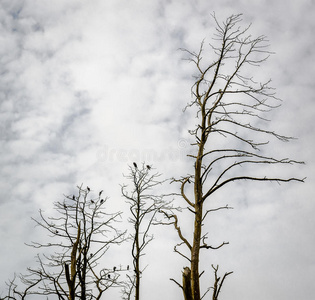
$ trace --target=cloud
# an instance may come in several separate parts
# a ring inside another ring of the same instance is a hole
[[[230,240],[230,245],[219,251],[203,257],[202,266],[209,267],[210,263],[222,262],[222,268],[235,268],[235,273],[227,281],[223,299],[238,293],[240,299],[295,299],[299,296],[308,300],[314,293],[313,285],[307,278],[313,278],[314,263],[311,257],[315,245],[310,231],[314,224],[311,213],[314,208],[312,182],[314,178],[313,137],[314,94],[313,39],[314,18],[311,1],[227,1],[211,3],[202,0],[183,3],[172,1],[77,1],[5,0],[0,3],[0,112],[1,154],[0,158],[1,218],[1,256],[6,258],[1,264],[1,269],[21,271],[32,262],[33,251],[23,249],[23,242],[40,239],[42,233],[34,232],[30,216],[36,216],[39,207],[51,212],[52,203],[75,191],[75,185],[86,183],[96,191],[104,188],[114,208],[123,209],[119,188],[129,164],[133,161],[152,163],[165,177],[178,176],[191,172],[191,161],[184,156],[189,149],[190,137],[186,130],[196,124],[194,110],[189,108],[184,114],[181,110],[192,100],[190,91],[195,71],[193,64],[183,60],[188,56],[178,48],[198,51],[202,40],[210,44],[215,24],[210,15],[214,10],[219,21],[233,13],[243,13],[244,24],[252,23],[251,32],[255,35],[266,34],[270,40],[271,50],[276,52],[257,73],[272,79],[280,98],[284,99],[283,106],[271,115],[270,129],[300,138],[288,144],[272,144],[270,149],[280,156],[286,155],[307,161],[307,166],[289,170],[283,175],[296,174],[309,177],[304,185],[281,186],[241,185],[233,186],[233,193],[228,189],[214,199],[213,204],[228,201],[235,209],[217,217],[217,241]],[[147,273],[157,280],[163,277],[163,288],[156,287],[156,294],[159,299],[164,291],[168,291],[177,299],[181,299],[181,292],[168,278],[172,276],[180,280],[183,261],[174,254],[174,265],[167,260],[151,265],[150,258],[160,255],[152,252],[145,261],[150,263]],[[166,258],[171,253],[176,237],[171,231],[164,233],[159,232],[154,245]],[[0,278],[2,283],[13,274],[3,273]],[[152,285],[143,290],[148,295]],[[296,288],[296,278],[301,278]]]

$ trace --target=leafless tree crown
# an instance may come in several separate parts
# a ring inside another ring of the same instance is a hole
[[[122,213],[107,213],[105,209],[107,199],[102,197],[103,190],[99,192],[97,197],[91,197],[91,190],[88,186],[85,190],[80,185],[78,195],[66,196],[63,202],[54,202],[55,216],[46,217],[40,209],[40,220],[34,219],[37,225],[43,228],[48,234],[48,242],[32,242],[29,246],[39,249],[44,249],[42,255],[37,255],[37,268],[29,267],[27,274],[18,276],[25,288],[17,285],[16,278],[9,282],[9,295],[3,299],[24,299],[28,297],[56,295],[59,299],[99,299],[108,288],[120,286],[119,275],[111,266],[105,267],[104,262],[105,254],[109,247],[123,242],[125,233],[117,230],[115,223]]]
[[[248,33],[250,26],[244,28],[240,27],[241,15],[233,15],[220,24],[213,13],[216,26],[213,43],[209,45],[210,51],[209,55],[203,40],[198,52],[194,52],[184,49],[188,56],[187,60],[195,65],[196,72],[192,92],[193,100],[184,108],[196,108],[197,125],[189,131],[193,139],[191,157],[194,163],[192,172],[172,180],[180,185],[180,195],[183,200],[188,211],[193,214],[194,221],[193,240],[189,239],[180,226],[181,215],[164,211],[164,215],[174,226],[178,234],[180,241],[175,247],[175,251],[187,260],[190,265],[189,271],[190,277],[189,288],[187,288],[187,276],[188,272],[184,272],[183,285],[175,281],[183,290],[185,299],[199,300],[206,295],[201,296],[199,278],[204,273],[199,271],[200,249],[217,249],[229,243],[225,242],[215,247],[206,242],[208,233],[202,232],[205,220],[211,212],[232,208],[227,204],[217,207],[211,207],[211,196],[221,188],[238,181],[250,181],[281,182],[298,181],[303,182],[304,179],[275,177],[264,175],[266,168],[258,168],[269,165],[276,165],[293,164],[302,162],[285,158],[277,158],[271,155],[264,155],[263,146],[268,144],[271,138],[286,142],[293,138],[275,132],[263,124],[268,122],[267,116],[271,110],[280,106],[281,102],[275,95],[275,90],[270,86],[271,80],[261,81],[257,79],[257,68],[268,59],[271,53],[268,49],[268,42],[265,36],[259,36],[254,38]],[[218,276],[218,267],[213,267],[215,274],[215,283],[213,289],[213,299],[218,299],[224,279],[230,272],[225,274],[221,281]],[[193,195],[187,192],[193,184]],[[183,245],[185,250],[180,250]]]
[[[161,174],[155,172],[151,165],[145,165],[144,162],[141,166],[133,162],[133,167],[129,167],[130,173],[126,177],[131,184],[131,186],[125,185],[127,184],[121,186],[121,191],[123,196],[128,204],[131,216],[128,220],[132,227],[132,231],[129,238],[132,242],[132,249],[131,249],[133,269],[133,275],[127,275],[128,279],[124,287],[123,292],[124,299],[130,300],[134,292],[134,300],[140,300],[140,293],[141,279],[144,269],[141,265],[141,257],[145,255],[144,251],[148,244],[153,240],[153,236],[150,232],[151,226],[155,225],[159,222],[156,217],[157,213],[169,204],[164,201],[164,197],[158,190],[162,183],[160,179]]]

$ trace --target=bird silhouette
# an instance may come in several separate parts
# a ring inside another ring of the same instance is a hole
[[[101,199],[100,203],[103,203],[104,201],[104,199]]]
[[[87,185],[87,190],[90,191],[90,189]]]
[[[127,270],[129,270],[129,265],[127,265]]]
[[[114,273],[116,271],[116,267],[114,265],[113,269]]]
[[[109,273],[108,276],[109,280],[111,277]]]
[[[147,165],[146,166],[149,171],[151,168],[151,166]]]
[[[72,200],[75,200],[75,196],[73,194]]]
[[[102,189],[99,193],[99,195],[100,197],[103,191]]]
[[[137,167],[137,165],[134,161],[133,164],[136,169]]]
[[[91,203],[94,204],[94,202],[95,201],[91,200]]]

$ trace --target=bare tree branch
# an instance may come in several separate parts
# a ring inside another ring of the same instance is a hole
[[[98,197],[94,198],[89,197],[92,193],[90,188],[83,189],[81,185],[78,189],[78,196],[65,196],[64,201],[58,201],[53,204],[57,214],[51,217],[46,217],[42,210],[39,211],[40,220],[34,219],[35,223],[49,233],[48,238],[50,242],[32,242],[29,246],[39,249],[45,249],[44,253],[37,256],[38,268],[28,267],[28,273],[19,275],[21,285],[18,292],[17,284],[11,282],[11,293],[13,286],[15,295],[19,299],[24,299],[28,296],[40,295],[44,296],[57,295],[58,299],[100,299],[101,295],[110,287],[121,286],[117,275],[110,277],[110,272],[99,266],[99,262],[104,256],[110,246],[121,244],[125,239],[124,232],[120,232],[114,224],[122,213],[106,213],[104,209],[107,198],[101,198],[101,191]]]
[[[265,167],[269,165],[285,165],[302,164],[303,162],[286,158],[278,158],[265,154],[265,146],[273,140],[283,142],[291,141],[293,137],[284,135],[269,129],[270,119],[266,116],[274,109],[280,107],[281,100],[276,97],[274,88],[270,86],[271,80],[260,81],[255,79],[258,67],[265,62],[272,53],[269,49],[269,43],[265,36],[254,37],[249,33],[250,25],[244,28],[240,27],[241,14],[229,16],[224,22],[220,23],[213,14],[216,26],[213,41],[210,45],[211,55],[206,55],[205,41],[201,42],[200,49],[196,52],[183,49],[188,56],[187,60],[195,65],[194,83],[191,89],[193,100],[185,106],[184,112],[188,108],[196,110],[197,125],[189,131],[194,140],[192,144],[192,150],[188,155],[194,162],[192,175],[183,176],[179,179],[173,179],[172,182],[180,183],[180,190],[178,194],[189,211],[194,214],[192,242],[185,238],[186,234],[178,225],[181,214],[163,211],[164,215],[169,224],[173,224],[181,242],[174,247],[175,251],[190,262],[190,284],[192,293],[184,296],[196,300],[200,300],[209,292],[210,288],[201,296],[199,277],[200,249],[218,249],[229,243],[223,242],[217,246],[212,246],[206,243],[207,234],[202,233],[209,213],[231,208],[227,205],[211,209],[203,207],[211,200],[214,193],[230,183],[242,181],[280,182],[304,182],[305,178],[267,176]],[[225,278],[232,272],[226,273],[221,280],[217,275],[218,267],[214,268],[215,276],[215,282],[213,300],[217,300]],[[176,249],[184,243],[190,252],[190,258]],[[186,195],[187,183],[192,183],[194,188],[191,199]]]
[[[128,203],[131,216],[128,220],[133,226],[133,232],[129,237],[132,241],[132,247],[131,252],[133,260],[134,276],[128,276],[129,280],[123,287],[123,291],[124,299],[129,299],[134,291],[136,300],[139,300],[140,296],[141,278],[144,269],[142,269],[140,264],[141,262],[140,258],[144,255],[144,250],[149,243],[153,240],[153,235],[149,234],[152,225],[158,224],[159,222],[156,217],[158,211],[169,206],[170,203],[164,202],[164,196],[156,194],[156,190],[163,182],[159,180],[160,174],[155,172],[152,166],[143,164],[140,166],[133,162],[133,166],[129,166],[130,173],[125,177],[132,182],[132,186],[129,189],[127,185],[121,185],[121,192],[127,203]]]

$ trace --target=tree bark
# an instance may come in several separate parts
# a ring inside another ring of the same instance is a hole
[[[193,300],[200,300],[200,296],[199,275],[199,260],[201,232],[202,210],[202,204],[198,204],[200,205],[196,205],[195,216],[194,232],[194,236],[193,245],[191,253],[191,286],[192,290]]]
[[[191,253],[191,284],[192,290],[193,300],[200,300],[200,295],[199,272],[199,265],[200,247],[202,226],[203,202],[203,196],[201,175],[202,169],[202,161],[205,143],[206,143],[208,135],[206,133],[206,115],[205,108],[206,102],[204,101],[201,106],[201,111],[202,115],[201,122],[201,134],[200,141],[198,145],[198,154],[196,159],[195,168],[195,179],[194,190],[195,202],[194,206],[195,210],[194,231],[193,242]],[[199,104],[201,101],[199,98]]]
[[[141,203],[139,187],[137,187],[137,216],[135,226],[135,248],[136,252],[135,259],[135,270],[136,274],[135,291],[135,300],[139,300],[140,298],[140,251],[141,253],[140,246],[139,238],[140,232],[140,218],[141,206],[140,208]]]
[[[191,283],[191,271],[189,267],[185,267],[183,273],[183,287],[184,299],[187,300],[193,300],[192,294]]]

